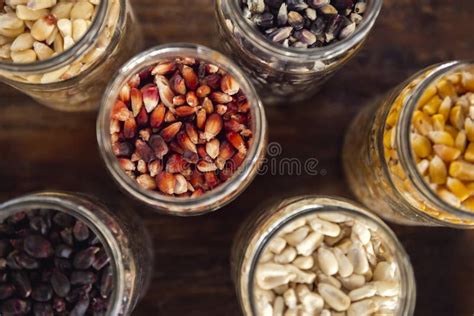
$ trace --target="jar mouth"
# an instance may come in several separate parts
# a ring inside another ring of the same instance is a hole
[[[87,225],[99,239],[110,259],[110,265],[113,269],[114,281],[114,287],[113,294],[110,298],[108,310],[110,315],[119,315],[122,308],[122,303],[121,299],[124,295],[125,289],[123,282],[125,280],[124,269],[122,261],[122,254],[119,249],[119,245],[110,231],[106,223],[104,223],[97,217],[92,209],[79,205],[72,200],[71,195],[65,192],[39,192],[15,198],[4,203],[0,204],[0,219],[3,219],[11,215],[22,211],[43,208],[66,213],[83,222]],[[91,205],[91,201],[85,197],[73,196],[80,201]]]
[[[330,59],[335,58],[361,42],[372,28],[382,8],[383,0],[368,0],[368,4],[361,23],[357,26],[355,31],[348,37],[335,43],[323,47],[309,48],[303,48],[285,47],[277,43],[273,43],[248,22],[241,12],[242,11],[239,5],[239,0],[218,0],[221,1],[229,1],[235,20],[245,35],[251,39],[254,44],[274,54],[291,59],[296,59],[300,62],[302,57],[312,60],[323,59]]]
[[[97,12],[89,28],[80,40],[71,47],[62,53],[48,59],[31,63],[19,63],[0,61],[0,70],[18,73],[34,73],[51,71],[67,64],[70,64],[80,56],[86,53],[90,46],[94,44],[105,25],[104,21],[106,20],[109,7],[109,0],[101,0],[97,8]],[[123,17],[125,8],[126,0],[120,0],[121,6],[118,25]],[[31,85],[39,85],[37,84],[28,83]]]
[[[253,179],[260,164],[260,160],[265,150],[267,139],[267,128],[264,108],[254,88],[239,68],[230,60],[218,52],[199,45],[184,43],[157,46],[138,55],[130,60],[115,74],[115,78],[108,86],[102,100],[97,122],[97,138],[100,152],[108,170],[120,187],[135,198],[160,211],[179,216],[188,216],[199,215],[216,210],[231,201],[247,187]],[[186,197],[182,198],[165,195],[161,193],[142,188],[120,168],[117,157],[113,154],[111,140],[109,131],[111,110],[118,96],[120,89],[130,78],[141,70],[155,64],[160,61],[177,57],[191,57],[214,64],[223,69],[235,78],[239,83],[249,102],[252,119],[253,142],[247,151],[247,155],[241,166],[232,177],[215,188],[198,197]]]
[[[474,65],[474,63],[469,61],[453,61],[435,66],[425,78],[414,88],[414,92],[404,101],[400,116],[400,126],[399,131],[396,136],[399,144],[398,155],[403,169],[407,171],[406,176],[420,193],[432,204],[444,211],[464,219],[470,220],[474,220],[474,213],[453,206],[441,199],[431,188],[418,171],[416,164],[416,160],[413,152],[410,138],[413,115],[416,110],[418,103],[424,92],[427,88],[445,76],[460,69]],[[431,216],[424,212],[420,212],[420,215],[427,216],[431,219],[434,219],[444,225],[450,225],[450,223]],[[458,227],[461,225],[457,224],[452,227]]]
[[[377,216],[351,201],[343,198],[328,196],[303,196],[292,199],[281,205],[274,211],[275,217],[274,222],[258,240],[251,239],[259,244],[251,255],[248,279],[242,281],[248,284],[247,288],[249,293],[250,307],[253,315],[259,315],[256,312],[254,298],[254,283],[256,268],[260,257],[271,239],[289,223],[303,217],[313,214],[329,213],[334,212],[341,213],[351,218],[360,220],[369,227],[380,231],[381,238],[392,252],[395,259],[399,266],[400,280],[402,292],[406,295],[400,296],[399,309],[400,315],[412,315],[414,311],[416,298],[416,287],[414,273],[409,257],[404,248],[392,230]]]

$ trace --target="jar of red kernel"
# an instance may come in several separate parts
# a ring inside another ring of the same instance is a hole
[[[40,103],[57,110],[68,111],[84,111],[97,109],[99,101],[111,75],[122,64],[139,51],[143,41],[143,37],[129,0],[90,0],[84,1],[24,0],[20,1],[6,1],[5,7],[0,10],[0,80],[30,96]]]
[[[124,65],[114,77],[104,94],[97,124],[97,135],[100,152],[111,175],[124,191],[155,209],[165,213],[183,216],[196,215],[216,210],[236,198],[252,181],[257,173],[259,165],[265,154],[267,139],[267,125],[263,107],[251,83],[238,67],[226,57],[217,52],[202,46],[190,44],[171,44],[156,47],[136,56]]]
[[[265,103],[278,103],[308,99],[317,92],[322,84],[348,61],[363,45],[379,14],[383,0],[273,0],[269,1],[259,0],[217,0],[215,9],[222,48],[230,56],[244,69],[256,85]]]
[[[0,245],[4,267],[0,274],[2,281],[0,288],[2,299],[0,306],[0,313],[7,315],[24,315],[28,314],[43,315],[61,314],[82,315],[88,314],[103,315],[130,315],[138,302],[144,295],[151,279],[152,257],[151,241],[142,223],[135,214],[123,208],[112,211],[94,198],[77,193],[53,192],[40,192],[19,197],[0,204]]]
[[[354,194],[366,205],[381,216],[396,223],[412,225],[447,226],[458,228],[472,228],[474,223],[474,66],[471,62],[454,61],[431,66],[414,75],[394,89],[381,100],[377,100],[362,110],[352,123],[347,133],[343,154],[343,158],[347,179]]]

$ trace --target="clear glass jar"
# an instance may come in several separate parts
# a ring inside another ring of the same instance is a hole
[[[235,238],[232,250],[231,271],[238,299],[244,315],[257,315],[255,308],[254,295],[254,279],[256,266],[268,242],[286,225],[310,214],[333,213],[343,214],[362,222],[377,231],[387,247],[394,256],[394,261],[399,264],[401,287],[398,308],[395,315],[413,315],[416,298],[416,287],[413,269],[406,252],[391,229],[380,219],[371,213],[347,200],[333,197],[317,196],[303,196],[284,200],[259,209],[251,216],[246,221],[241,227]]]
[[[430,187],[418,171],[411,144],[410,138],[413,115],[419,102],[428,88],[434,85],[439,79],[461,70],[474,67],[472,63],[454,61],[431,66],[416,74],[397,87],[381,100],[377,100],[362,110],[354,120],[347,132],[343,153],[344,168],[350,187],[359,200],[383,218],[400,224],[413,225],[440,226],[448,226],[456,228],[474,228],[474,213],[452,206],[439,197]],[[389,123],[393,122],[395,131],[388,137],[386,132]],[[391,144],[392,150],[387,150],[384,144],[384,135]],[[389,163],[389,157],[398,163]]]
[[[109,255],[115,278],[113,295],[110,300],[107,315],[130,315],[138,302],[145,294],[151,279],[152,268],[153,264],[151,240],[144,226],[134,213],[122,209],[112,212],[104,205],[92,197],[80,194],[75,194],[63,192],[40,192],[19,197],[0,204],[0,217],[3,219],[15,213],[27,210],[41,208],[64,212],[84,222],[98,237]]]
[[[143,44],[143,37],[136,17],[128,0],[104,0],[98,5],[96,15],[90,27],[82,38],[73,46],[64,52],[46,60],[33,63],[23,64],[0,61],[0,80],[9,85],[27,94],[40,103],[55,109],[65,111],[84,111],[97,109],[102,93],[110,79],[109,79],[119,66],[139,51]]]
[[[187,216],[198,215],[216,210],[230,202],[243,192],[253,180],[257,174],[259,166],[265,156],[267,140],[267,124],[263,106],[255,90],[250,82],[238,67],[231,61],[220,53],[199,45],[181,43],[158,46],[138,55],[126,63],[115,76],[114,81],[110,83],[103,97],[97,123],[97,138],[100,152],[108,170],[114,179],[121,188],[133,197],[159,211],[164,213],[181,216]],[[190,57],[216,65],[235,78],[249,101],[252,120],[251,125],[253,136],[253,141],[241,166],[232,177],[219,186],[199,197],[191,198],[182,198],[167,196],[154,191],[143,189],[122,170],[115,155],[113,154],[110,133],[110,121],[111,111],[123,84],[129,81],[132,76],[141,71],[160,61],[178,57]]]
[[[273,103],[304,100],[317,93],[320,87],[333,73],[344,65],[362,46],[378,16],[382,5],[382,0],[368,0],[364,18],[352,35],[343,40],[325,47],[308,49],[294,48],[286,48],[281,45],[272,43],[250,24],[243,15],[239,5],[241,0],[216,0],[216,13],[220,38],[223,50],[241,66],[253,80],[257,87],[258,91],[265,103]]]

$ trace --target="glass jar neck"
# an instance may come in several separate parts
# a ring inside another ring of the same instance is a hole
[[[370,228],[377,231],[387,245],[399,265],[401,284],[405,294],[401,303],[400,315],[412,315],[414,311],[416,296],[416,288],[413,269],[408,256],[396,236],[384,222],[373,214],[349,201],[344,199],[326,196],[303,196],[286,200],[282,202],[274,208],[265,209],[265,213],[269,213],[268,217],[264,218],[259,226],[258,231],[252,232],[252,236],[246,242],[247,249],[243,252],[242,261],[240,264],[241,269],[240,280],[234,280],[240,283],[241,299],[244,308],[248,315],[258,315],[255,310],[253,282],[258,261],[265,247],[268,243],[278,232],[283,227],[290,222],[309,215],[321,212],[337,212],[347,215],[352,218],[361,220]]]
[[[354,33],[348,37],[338,42],[324,47],[308,49],[286,47],[273,43],[263,36],[256,28],[252,26],[242,13],[240,6],[241,0],[217,0],[216,6],[223,8],[228,15],[235,27],[238,27],[239,31],[245,34],[245,39],[250,41],[258,48],[266,52],[289,62],[298,62],[328,60],[336,58],[342,55],[350,49],[362,42],[373,26],[380,12],[383,2],[382,0],[368,0],[367,7],[362,21],[357,27]]]
[[[101,0],[97,8],[96,15],[89,28],[80,40],[67,50],[51,58],[45,60],[32,63],[22,64],[10,62],[0,62],[0,70],[20,74],[38,73],[49,72],[71,64],[82,57],[97,41],[107,25],[109,12],[111,7],[110,2],[112,0]],[[116,30],[120,29],[121,20],[124,20],[126,0],[116,0],[120,2],[121,10]]]
[[[420,196],[425,200],[436,208],[444,211],[457,217],[471,221],[474,220],[474,214],[452,206],[440,198],[429,186],[423,177],[418,171],[414,154],[411,144],[411,131],[413,115],[416,110],[420,99],[427,88],[434,84],[441,78],[455,71],[473,64],[469,62],[453,61],[432,66],[413,76],[408,82],[415,80],[420,77],[425,73],[428,73],[415,87],[404,101],[396,131],[396,143],[399,144],[397,151],[398,157],[404,171],[405,170],[407,178]],[[426,214],[423,212],[419,212],[421,216],[425,217],[445,225],[450,225],[445,221],[440,220]],[[457,223],[455,227],[460,227]]]
[[[158,46],[138,55],[124,65],[115,75],[115,79],[108,87],[103,97],[97,123],[97,138],[101,154],[111,175],[122,188],[137,199],[163,212],[179,216],[187,216],[198,215],[215,210],[233,199],[248,186],[253,179],[266,149],[267,137],[267,125],[263,106],[254,88],[234,63],[224,56],[217,52],[202,46],[191,44],[177,43],[177,44]],[[177,57],[191,57],[214,64],[223,69],[234,77],[239,83],[251,106],[253,142],[248,151],[247,156],[242,165],[230,179],[214,189],[199,197],[193,198],[178,198],[164,195],[154,191],[143,189],[121,169],[117,159],[113,153],[110,137],[110,117],[112,108],[122,86],[135,74],[141,70],[151,66],[160,61]]]
[[[128,255],[122,252],[119,241],[116,236],[117,232],[113,230],[119,230],[113,219],[99,202],[86,196],[74,195],[63,192],[42,192],[28,195],[11,200],[0,205],[0,218],[2,220],[11,215],[22,211],[42,208],[49,209],[66,213],[85,223],[94,233],[99,239],[110,258],[110,264],[114,271],[115,278],[113,295],[110,300],[108,309],[110,315],[123,315],[129,308],[130,299],[124,300],[124,297],[130,297],[131,293],[130,289],[132,285],[127,284],[126,272],[123,263],[122,258]]]

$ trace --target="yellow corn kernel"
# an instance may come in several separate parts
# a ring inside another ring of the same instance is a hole
[[[427,103],[432,97],[436,95],[437,91],[437,90],[436,86],[432,85],[428,87],[420,98],[418,105],[420,107],[421,107]]]
[[[445,79],[441,79],[437,84],[438,94],[442,97],[444,98],[448,96],[452,97],[456,96],[456,92],[454,87],[450,82]]]
[[[462,201],[466,200],[471,195],[471,191],[465,186],[463,182],[457,179],[450,177],[448,177],[446,184],[446,185],[451,192],[452,193],[459,199]]]
[[[429,168],[430,162],[426,159],[424,159],[417,163],[417,168],[419,173],[424,176],[425,175],[427,174]]]
[[[464,154],[464,159],[469,162],[474,162],[474,143],[470,142]]]
[[[474,122],[472,119],[468,118],[466,118],[464,124],[464,128],[466,132],[467,136],[467,139],[470,141],[474,141]]]
[[[474,92],[474,73],[468,72],[463,72],[462,75],[462,85],[465,89],[469,91]]]
[[[448,132],[442,131],[433,131],[429,133],[428,136],[431,141],[436,144],[441,144],[449,146],[454,146],[454,139]]]
[[[421,158],[425,158],[429,156],[431,153],[432,147],[431,143],[427,137],[414,133],[412,133],[411,138],[411,145],[416,155]]]
[[[423,107],[423,112],[429,115],[433,115],[438,112],[440,106],[442,102],[438,95],[436,95],[427,102]]]
[[[436,114],[432,116],[433,127],[434,131],[443,131],[445,126],[445,120],[443,115],[440,114]]]
[[[447,174],[447,169],[445,164],[441,159],[440,157],[436,156],[430,161],[429,172],[430,178],[430,182],[437,184],[443,184],[446,182]]]
[[[390,130],[386,130],[383,137],[383,141],[385,148],[390,149],[391,149],[391,147],[392,129],[388,129]]]
[[[453,104],[453,102],[451,98],[449,97],[445,97],[438,110],[438,113],[444,116],[445,122],[448,120],[450,113],[451,108]]]
[[[454,139],[456,138],[458,133],[458,129],[457,129],[454,127],[450,125],[446,125],[445,127],[445,131],[449,133],[453,138]]]
[[[455,147],[462,152],[465,150],[467,142],[467,136],[465,131],[463,130],[461,130],[457,135],[455,139]]]
[[[460,207],[461,203],[457,196],[456,196],[447,190],[442,188],[437,190],[437,193],[440,198],[449,204],[454,206],[456,207]]]
[[[471,211],[474,211],[474,197],[471,197],[467,199],[462,203],[462,205],[465,209],[466,208]]]
[[[433,146],[433,150],[437,156],[438,155],[443,161],[450,162],[456,160],[461,155],[461,151],[456,148],[449,146],[441,144],[438,144]]]
[[[389,115],[388,115],[386,120],[386,124],[391,127],[395,126],[398,120],[399,114],[397,110],[392,109],[392,110]]]
[[[449,175],[463,181],[474,181],[474,165],[470,163],[462,161],[455,161],[450,164],[449,171]]]
[[[445,78],[451,82],[451,84],[456,85],[460,83],[462,78],[462,77],[461,73],[458,72],[451,74]]]
[[[413,124],[414,126],[418,131],[421,135],[427,136],[429,132],[433,131],[433,127],[431,117],[425,113],[424,113],[420,111],[415,111],[413,115]]]
[[[406,175],[403,169],[400,164],[401,163],[399,163],[392,165],[390,168],[391,172],[400,179],[403,180],[407,179],[406,178]]]
[[[451,109],[449,119],[450,123],[455,127],[460,130],[463,127],[465,118],[461,106],[457,105]]]

